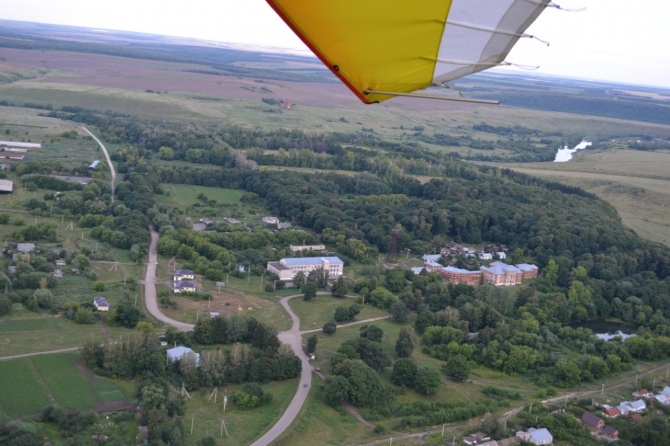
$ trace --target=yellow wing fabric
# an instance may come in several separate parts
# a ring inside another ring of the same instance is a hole
[[[496,65],[507,55],[520,35],[546,7],[544,0],[266,0],[278,14],[316,55],[365,103],[378,102],[394,97],[389,95],[365,94],[366,90],[408,93],[479,71]]]
[[[425,88],[432,83],[435,62],[451,1],[441,0],[414,1],[402,0],[368,1],[364,0],[269,0],[268,2],[315,54],[366,103],[388,99],[393,96],[371,95],[367,97],[362,93],[365,89],[408,92]]]

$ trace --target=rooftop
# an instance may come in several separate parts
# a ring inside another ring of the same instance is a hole
[[[537,270],[538,268],[538,267],[532,264],[527,264],[523,263],[525,264],[517,264],[516,267],[521,270],[524,271],[528,271]]]
[[[602,420],[601,418],[594,414],[589,412],[584,412],[581,418],[582,423],[586,424],[592,427],[597,427]]]
[[[268,265],[280,271],[286,270],[290,270],[290,268],[284,265],[279,262],[268,262]]]
[[[195,284],[185,281],[178,281],[175,285],[175,289],[192,288],[196,288]]]
[[[529,429],[529,432],[535,441],[535,442],[539,442],[553,439],[553,437],[550,433],[546,428],[543,428],[539,429]]]
[[[440,259],[441,258],[441,254],[438,254],[434,255],[425,255],[421,258],[425,261],[435,261]]]
[[[343,261],[337,257],[307,257],[303,258],[285,258],[281,260],[282,263],[289,266],[294,265],[320,265],[324,263],[324,260],[329,262],[332,264],[343,264]]]
[[[17,250],[26,253],[33,251],[35,248],[35,244],[33,243],[18,243],[17,246]]]
[[[605,426],[602,431],[603,434],[608,435],[612,435],[618,433],[618,430],[611,426]]]
[[[94,304],[97,306],[104,306],[109,307],[109,304],[105,297],[95,297],[93,300]]]
[[[448,272],[464,274],[479,274],[482,272],[480,271],[472,271],[464,269],[461,269],[453,267],[444,267],[442,269]]]
[[[0,180],[0,192],[12,192],[13,190],[13,181],[7,180]]]
[[[508,265],[497,261],[492,263],[489,267],[481,266],[480,269],[497,275],[501,274],[505,274],[509,272],[521,273],[522,271],[518,268],[512,265]]]
[[[182,269],[175,271],[174,275],[194,275],[194,272],[190,270]]]

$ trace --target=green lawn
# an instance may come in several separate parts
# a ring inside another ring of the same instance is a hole
[[[357,300],[350,298],[336,298],[329,295],[318,295],[312,301],[307,302],[300,298],[295,298],[289,301],[289,303],[292,309],[301,320],[300,330],[308,330],[322,327],[326,323],[333,320],[334,309],[340,306],[349,306],[354,304]],[[387,311],[368,305],[361,305],[361,311],[356,319],[361,320],[387,316],[389,315]]]
[[[17,360],[0,362],[0,406],[0,411],[12,416],[18,416],[38,413],[45,406],[51,403],[45,391],[40,385],[36,379],[31,368],[31,362],[27,359],[21,359]]]
[[[373,429],[361,423],[343,409],[335,409],[324,404],[316,394],[317,378],[315,377],[313,388],[310,392],[307,400],[296,420],[286,432],[274,443],[278,446],[346,445],[354,445],[365,443],[365,439],[371,435]]]
[[[244,191],[213,187],[189,185],[163,184],[162,187],[166,194],[155,196],[156,201],[161,204],[183,208],[198,202],[197,196],[201,193],[211,200],[215,200],[220,204],[233,204],[238,202]]]
[[[251,410],[238,410],[229,397],[244,386],[240,385],[228,385],[223,389],[219,389],[218,402],[214,404],[214,399],[207,401],[213,389],[191,392],[191,399],[186,400],[186,412],[183,417],[185,427],[190,428],[190,419],[194,416],[194,430],[192,436],[187,434],[185,438],[185,445],[194,445],[197,440],[208,435],[216,437],[219,443],[227,445],[249,445],[271,427],[281,416],[291,400],[299,383],[299,379],[285,380],[262,385],[264,389],[270,391],[273,395],[273,400],[270,404]],[[223,390],[227,391],[228,401],[225,416],[222,409],[222,398],[224,394]],[[220,436],[222,419],[225,420],[228,436],[223,432],[223,441]]]
[[[17,313],[12,313],[12,318],[0,318],[0,357],[11,356],[21,354],[47,351],[81,346],[87,337],[91,337],[103,343],[106,338],[98,324],[88,325],[79,325],[64,318],[46,317],[36,317],[34,313],[24,310]],[[127,332],[127,329],[116,327],[107,327],[113,336],[117,336]]]

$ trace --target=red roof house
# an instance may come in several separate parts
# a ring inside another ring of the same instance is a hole
[[[620,415],[621,415],[621,413],[618,408],[614,407],[611,408],[604,411],[603,410],[604,415],[611,418],[615,418]]]

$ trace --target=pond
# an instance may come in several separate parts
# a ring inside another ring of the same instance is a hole
[[[575,324],[571,324],[571,328],[588,328],[599,338],[608,341],[617,336],[621,336],[624,340],[635,335],[635,328],[631,326],[616,322],[599,319]]]
[[[572,149],[569,149],[567,145],[563,148],[559,148],[556,155],[554,162],[569,162],[572,158],[572,154],[579,150],[584,149],[587,147],[592,145],[592,143],[587,141],[582,141]]]

